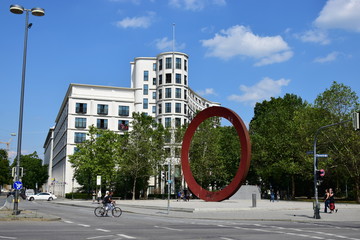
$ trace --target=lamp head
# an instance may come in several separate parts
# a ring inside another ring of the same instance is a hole
[[[20,5],[11,5],[10,8],[10,12],[11,12],[15,14],[21,14],[23,13],[25,9]]]
[[[40,8],[36,7],[38,8],[33,8],[31,9],[32,15],[37,16],[44,16],[45,14],[45,10],[42,8]]]

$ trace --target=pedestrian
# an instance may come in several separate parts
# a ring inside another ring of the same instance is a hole
[[[96,193],[94,189],[92,192],[92,202],[94,205],[96,198]]]
[[[100,204],[101,196],[102,196],[101,191],[100,189],[97,194],[97,198],[98,204]]]
[[[333,213],[334,211],[337,212],[338,210],[339,209],[335,209],[335,204],[334,193],[331,187],[329,190],[329,203],[330,213]]]
[[[182,196],[181,190],[179,190],[177,194],[177,201],[181,200],[181,196]]]
[[[327,213],[327,209],[329,208],[330,201],[330,197],[329,190],[327,189],[325,189],[324,201],[325,207],[324,209],[324,213]]]
[[[270,197],[270,202],[274,202],[275,198],[275,195],[273,190],[271,190]]]

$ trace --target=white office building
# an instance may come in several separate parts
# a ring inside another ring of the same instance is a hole
[[[59,196],[63,196],[79,186],[73,178],[73,171],[68,156],[73,154],[77,144],[85,141],[89,126],[93,125],[99,128],[112,130],[120,134],[126,131],[131,131],[132,112],[143,112],[154,118],[166,127],[176,127],[188,123],[193,117],[196,111],[212,106],[219,106],[220,104],[205,99],[190,89],[188,71],[188,55],[178,52],[164,52],[155,57],[137,57],[131,64],[131,88],[74,84],[70,84],[56,118],[54,127],[50,129],[44,144],[44,164],[49,164],[49,178],[44,190],[50,191]],[[160,187],[165,184],[156,182],[154,178],[149,180],[149,193],[152,193],[156,186]],[[170,160],[173,166],[178,166],[179,157],[175,152]],[[179,166],[175,171],[181,174]]]

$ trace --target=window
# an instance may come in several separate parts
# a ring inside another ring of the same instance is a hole
[[[159,70],[162,70],[163,66],[163,61],[161,58],[159,61]]]
[[[171,94],[172,96],[171,92],[171,88],[166,88],[165,91],[165,98],[171,98]]]
[[[156,85],[156,78],[153,78],[153,85]]]
[[[158,93],[159,99],[159,100],[162,99],[162,89],[159,89]]]
[[[176,82],[177,84],[181,84],[181,74],[176,74]]]
[[[175,127],[180,127],[181,125],[181,118],[175,118]]]
[[[156,113],[156,106],[152,106],[152,113]]]
[[[184,104],[184,114],[187,114],[187,106],[188,105]]]
[[[171,64],[172,66],[172,61],[171,60],[173,59],[169,58],[166,58],[166,69],[171,69],[172,68]]]
[[[176,88],[175,97],[177,98],[181,98],[181,88]]]
[[[162,119],[160,117],[158,120],[158,124],[162,124]]]
[[[184,59],[184,70],[187,71],[187,60]]]
[[[108,105],[100,104],[98,104],[97,107],[97,114],[102,115],[107,115],[108,113]]]
[[[144,98],[143,101],[143,109],[148,109],[148,98]]]
[[[166,128],[171,127],[171,118],[165,118],[165,126]]]
[[[156,91],[152,92],[152,99],[156,99],[156,92],[154,92]]]
[[[143,95],[148,95],[148,91],[149,87],[148,89],[148,84],[144,84],[143,89]]]
[[[149,73],[146,69],[144,72],[144,81],[148,81]]]
[[[158,104],[158,109],[160,111],[158,111],[160,115],[162,112],[162,104]]]
[[[171,83],[171,74],[169,73],[167,74],[166,75],[166,83]]]
[[[127,120],[119,120],[118,123],[118,130],[127,131],[128,131],[129,127],[129,121]]]
[[[102,129],[107,129],[108,127],[108,120],[106,119],[97,119],[97,128]]]
[[[74,147],[74,153],[80,152],[80,149],[78,147]]]
[[[129,116],[129,106],[119,106],[119,116]]]
[[[171,113],[171,103],[165,103],[165,113]]]
[[[184,90],[184,99],[187,99],[187,90]]]
[[[83,113],[83,114],[87,113],[87,104],[85,103],[76,103],[76,113]]]
[[[162,85],[162,75],[159,75],[159,85]]]
[[[75,128],[86,128],[86,118],[75,118]]]
[[[177,113],[181,113],[181,103],[176,103],[175,106],[175,112]]]
[[[187,77],[188,76],[184,75],[184,85],[187,85]]]
[[[153,63],[153,71],[156,71],[157,67],[156,63]]]
[[[75,143],[80,143],[85,142],[86,138],[86,133],[75,132],[75,140],[74,138]]]
[[[176,69],[181,69],[181,58],[176,58]]]

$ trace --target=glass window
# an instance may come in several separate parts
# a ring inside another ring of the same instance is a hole
[[[156,99],[156,92],[154,92],[156,91],[152,92],[152,99]]]
[[[160,115],[162,112],[162,104],[158,104],[158,111]]]
[[[159,85],[162,85],[162,75],[159,75]]]
[[[97,114],[102,115],[107,115],[108,113],[108,105],[100,104],[98,104],[97,107]]]
[[[176,97],[177,98],[181,98],[181,88],[176,88],[175,98]]]
[[[181,58],[176,58],[176,69],[181,69]]]
[[[86,118],[75,118],[75,128],[86,128]]]
[[[165,103],[165,113],[171,113],[171,103]]]
[[[176,74],[176,82],[177,84],[181,84],[181,74]]]
[[[188,105],[184,104],[184,114],[187,114],[187,106]]]
[[[148,109],[148,98],[144,98],[143,101],[143,109]]]
[[[148,89],[148,84],[144,84],[143,89],[143,95],[148,95],[148,91],[149,87]]]
[[[156,113],[156,106],[152,106],[152,113]]]
[[[187,77],[188,76],[184,75],[184,85],[187,85]]]
[[[187,99],[187,90],[184,90],[184,99]]]
[[[153,78],[153,85],[156,85],[156,78]]]
[[[176,103],[175,106],[175,112],[177,113],[181,113],[181,103]]]
[[[87,113],[87,104],[85,103],[76,103],[76,113]]]
[[[108,120],[106,119],[97,119],[97,128],[102,129],[107,129],[108,127]]]
[[[187,71],[187,60],[184,59],[184,70]]]
[[[171,64],[172,66],[172,61],[171,60],[173,59],[169,58],[166,58],[166,69],[171,69],[172,68]]]
[[[166,75],[166,83],[171,83],[172,82],[171,79],[171,74],[169,73],[167,74]]]
[[[153,63],[153,71],[156,71],[157,67],[156,63]]]
[[[118,123],[118,130],[127,131],[129,128],[129,121],[127,120],[119,120]]]
[[[75,140],[74,138],[75,143],[80,143],[85,142],[86,138],[86,133],[75,132]]]
[[[159,99],[159,100],[162,99],[162,89],[159,89],[158,93]]]
[[[159,61],[159,70],[162,70],[163,66],[163,61],[161,58]]]
[[[119,106],[119,116],[129,116],[129,106]]]
[[[148,81],[149,73],[146,69],[144,72],[144,81]]]
[[[171,127],[171,118],[165,118],[165,126],[166,128]]]
[[[171,88],[166,88],[165,91],[165,98],[171,98],[171,94],[172,96],[171,92]]]
[[[181,125],[181,118],[175,118],[175,127],[180,127]]]

